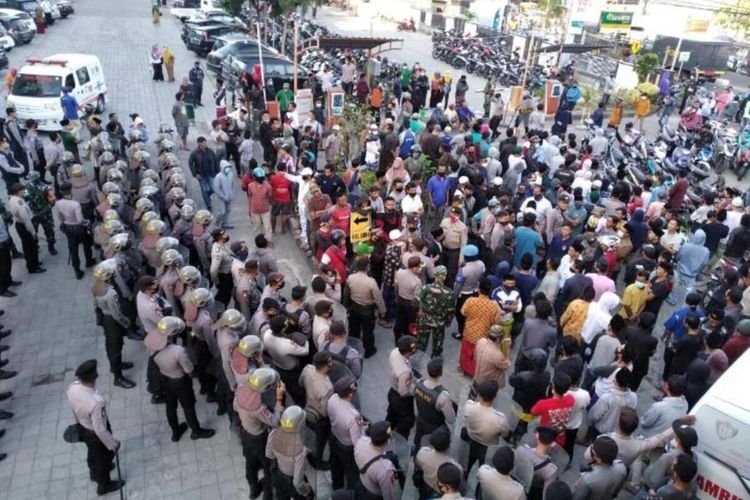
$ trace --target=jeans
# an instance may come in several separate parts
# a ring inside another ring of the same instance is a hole
[[[225,228],[229,227],[229,217],[231,209],[231,201],[220,200],[221,204],[220,210],[216,217],[218,227]]]
[[[212,182],[212,178],[203,176],[199,180],[202,196],[207,209],[211,211],[211,197],[213,193]]]
[[[696,277],[689,277],[678,272],[676,278],[675,285],[666,301],[681,308],[683,304],[686,296],[693,290],[696,281]]]

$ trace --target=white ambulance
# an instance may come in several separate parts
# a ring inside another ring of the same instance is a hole
[[[698,435],[698,445],[693,449],[697,457],[698,471],[696,481],[698,488],[697,496],[701,499],[712,500],[750,500],[750,393],[745,385],[750,378],[750,351],[747,351],[720,377],[694,407],[690,413],[696,417],[695,429]]]
[[[20,124],[29,118],[39,121],[39,130],[48,131],[59,131],[63,113],[60,99],[64,87],[68,88],[81,107],[91,104],[99,115],[104,112],[107,100],[107,88],[101,63],[96,56],[85,54],[57,54],[44,59],[34,58],[27,59],[26,64],[19,70],[13,87],[7,101],[7,105],[15,107]]]

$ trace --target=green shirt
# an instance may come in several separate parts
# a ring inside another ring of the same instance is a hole
[[[64,150],[72,153],[76,156],[78,153],[78,145],[76,141],[75,136],[71,133],[67,131],[61,131],[61,137],[62,143]]]
[[[289,89],[283,89],[276,93],[276,99],[279,103],[279,110],[280,114],[286,113],[289,103],[294,102],[294,93]]]
[[[402,68],[401,77],[401,84],[402,88],[405,92],[407,88],[408,88],[410,79],[412,72],[412,70],[407,67],[403,69]]]

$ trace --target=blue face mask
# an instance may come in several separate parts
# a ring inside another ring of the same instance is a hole
[[[231,166],[226,166],[228,167],[224,167],[223,171],[225,175],[230,175],[231,173]]]

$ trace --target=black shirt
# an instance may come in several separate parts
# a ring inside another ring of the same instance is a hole
[[[729,228],[724,224],[717,222],[713,222],[709,223],[705,223],[701,226],[706,235],[706,239],[704,245],[712,254],[717,251],[721,239],[725,238],[729,232]]]
[[[654,297],[652,300],[646,302],[643,312],[650,312],[657,316],[662,305],[669,293],[669,283],[667,279],[659,283],[654,277],[651,281],[651,290]]]

